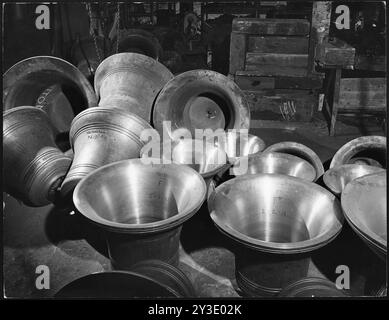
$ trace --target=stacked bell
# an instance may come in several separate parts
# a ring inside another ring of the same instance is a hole
[[[33,206],[42,206],[54,201],[56,197],[56,191],[59,187],[71,163],[71,158],[63,154],[57,147],[55,143],[55,130],[51,123],[47,114],[42,110],[38,108],[29,106],[11,108],[3,113],[3,126],[4,174],[5,190],[13,196],[23,201],[25,204]]]

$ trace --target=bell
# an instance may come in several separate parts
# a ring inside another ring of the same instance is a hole
[[[71,144],[74,154],[73,162],[61,187],[61,194],[65,196],[70,193],[81,179],[90,172],[106,164],[126,159],[139,158],[140,151],[144,143],[141,141],[140,136],[144,129],[153,129],[147,122],[135,115],[123,110],[100,107],[85,110],[75,117],[72,123],[69,135]]]
[[[323,181],[326,186],[330,191],[336,195],[340,195],[343,190],[348,183],[360,177],[376,172],[385,171],[385,169],[378,167],[366,165],[354,164],[345,164],[333,168],[326,171],[323,177]]]
[[[347,143],[340,148],[335,154],[330,164],[330,168],[336,167],[344,164],[348,164],[355,163],[362,158],[365,164],[374,165],[378,162],[380,167],[386,168],[386,156],[387,150],[386,141],[386,137],[382,136],[363,136],[352,140]]]
[[[308,162],[299,157],[284,153],[272,152],[266,152],[264,153],[256,154],[240,158],[233,166],[231,170],[233,175],[237,176],[247,174],[269,173],[282,174],[292,176],[309,181],[314,181],[316,177],[316,169]],[[242,166],[243,161],[247,162]]]
[[[387,198],[386,175],[386,170],[363,176],[356,179],[347,184],[341,195],[341,202],[343,211],[346,219],[352,228],[365,243],[380,257],[386,260],[387,244]]]
[[[70,166],[71,162],[71,158],[66,156],[56,147],[54,129],[47,114],[38,108],[30,106],[14,107],[8,110],[3,113],[3,151],[5,191],[22,201],[29,206],[44,206],[55,200],[56,191]]]
[[[306,146],[302,144],[296,142],[292,142],[286,141],[288,142],[282,142],[274,144],[265,149],[264,152],[277,152],[290,154],[301,158],[307,161],[315,168],[316,172],[316,176],[315,181],[324,174],[324,168],[322,163],[319,157],[313,150]]]
[[[340,232],[343,224],[343,217],[339,201],[329,192],[316,184],[293,177],[276,174],[257,174],[237,177],[218,186],[208,199],[208,204],[213,222],[225,234],[236,242],[235,254],[236,258],[236,271],[237,283],[247,296],[269,296],[274,295],[281,291],[283,287],[294,281],[306,276],[311,258],[309,253],[331,242]]]
[[[99,66],[96,71],[94,83],[96,94],[100,99],[99,106],[120,108],[135,114],[149,122],[151,121],[151,114],[153,103],[157,95],[162,88],[173,76],[171,72],[163,65],[154,59],[141,54],[133,53],[119,53],[106,58]]]
[[[97,106],[97,100],[92,87],[83,74],[74,66],[66,61],[56,57],[44,56],[38,56],[25,59],[17,63],[5,72],[3,79],[3,110],[8,110],[15,107],[22,106],[36,106],[46,111],[58,132],[68,132],[74,115],[86,108]]]
[[[154,104],[153,119],[154,126],[160,134],[166,129],[171,137],[175,130],[185,128],[195,137],[195,129],[221,129],[225,130],[230,129],[248,129],[250,124],[250,113],[247,101],[243,93],[237,85],[231,80],[222,74],[209,70],[191,70],[178,75],[168,82],[161,91]],[[172,124],[166,127],[166,121],[170,121]]]
[[[125,52],[142,54],[157,60],[162,56],[162,48],[157,38],[151,33],[145,30],[139,29],[128,29],[124,30],[119,30],[119,37],[116,36],[113,39],[112,53],[120,53]],[[119,38],[119,43],[117,43],[117,39]],[[116,52],[116,47],[117,49],[118,52]]]
[[[151,297],[172,297],[179,298],[195,296],[193,286],[183,272],[177,268],[173,266],[157,260],[148,260],[136,265],[129,271],[115,271],[94,273],[77,279],[66,285],[57,292],[55,297],[60,298],[121,298],[126,299],[134,297],[146,298]]]
[[[186,166],[174,164],[144,164],[142,159],[131,159],[109,164],[94,171],[83,179],[77,186],[73,195],[73,201],[78,211],[88,219],[105,230],[110,258],[113,267],[127,270],[140,261],[151,259],[157,259],[178,266],[179,241],[182,224],[197,212],[205,199],[206,193],[206,186],[202,177],[194,170]]]

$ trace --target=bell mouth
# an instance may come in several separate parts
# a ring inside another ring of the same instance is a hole
[[[212,211],[211,217],[218,228],[232,238],[250,248],[264,252],[283,254],[288,254],[308,252],[321,247],[333,240],[341,230],[343,223],[343,217],[339,202],[333,194],[316,184],[293,177],[275,174],[258,174],[238,177],[228,181],[218,186],[209,198],[209,207]]]
[[[256,174],[261,173],[278,174],[282,174],[298,178],[309,181],[314,181],[316,176],[316,171],[310,163],[298,157],[288,154],[273,152],[267,152],[265,153],[259,154],[241,158],[236,162],[232,168],[232,173],[236,176],[246,174]]]
[[[323,176],[323,180],[325,184],[334,194],[339,195],[344,189],[347,184],[352,181],[360,177],[377,172],[386,171],[384,169],[377,167],[367,165],[355,164],[347,164],[335,167],[327,171]]]
[[[175,164],[143,164],[141,158],[121,161],[106,165],[92,172],[82,179],[75,189],[73,196],[74,204],[81,214],[104,228],[115,232],[136,234],[157,232],[171,229],[181,224],[195,214],[205,200],[206,192],[206,185],[202,177],[195,171],[189,167]]]
[[[347,184],[341,196],[342,209],[347,220],[352,227],[364,240],[373,244],[386,254],[387,248],[387,206],[386,169],[385,171],[370,174],[356,179]]]
[[[183,139],[179,140],[170,140],[161,144],[157,143],[151,144],[150,146],[146,145],[141,151],[141,158],[152,158],[153,163],[159,159],[164,163],[173,163],[187,165],[196,171],[205,178],[212,177],[228,165],[228,159],[226,153],[220,148],[212,144],[202,141],[204,140],[188,139]],[[151,153],[156,152],[158,155],[148,154],[151,149]]]

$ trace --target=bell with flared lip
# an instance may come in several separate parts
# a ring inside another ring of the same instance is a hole
[[[56,147],[54,129],[47,114],[44,111],[32,106],[22,106],[13,108],[3,113],[3,151],[5,191],[24,202],[26,204],[32,206],[44,206],[55,200],[56,195],[56,191],[70,166],[72,159],[65,155]]]
[[[139,158],[140,151],[144,144],[139,137],[144,130],[153,128],[146,121],[135,115],[123,110],[100,107],[86,109],[82,112],[73,120],[69,136],[74,153],[73,162],[61,187],[61,194],[65,196],[71,193],[79,181],[90,172],[106,164],[126,159]]]
[[[385,169],[373,166],[357,164],[346,164],[332,168],[325,172],[323,176],[323,181],[327,188],[336,195],[340,195],[343,190],[348,183],[360,177],[373,173],[378,172],[385,171]]]
[[[377,165],[381,167],[386,168],[387,146],[386,137],[382,136],[363,136],[352,140],[347,143],[340,148],[335,154],[330,164],[330,169],[344,164],[350,164],[358,162],[373,165]]]
[[[269,173],[282,174],[295,177],[309,181],[314,181],[316,177],[316,171],[310,163],[298,157],[284,153],[270,152],[262,153],[240,158],[233,166],[231,169],[232,174],[236,176],[247,174]],[[248,163],[241,167],[241,165],[244,161]]]
[[[126,52],[112,55],[105,59],[98,67],[95,74],[94,83],[95,90],[97,95],[100,99],[99,106],[114,108],[119,108],[135,114],[150,123],[153,103],[159,92],[168,81],[173,78],[173,74],[163,65],[154,59],[142,54]]]
[[[105,230],[111,263],[116,268],[127,269],[137,262],[148,259],[158,259],[176,265],[178,264],[178,253],[179,241],[182,224],[198,211],[206,197],[206,186],[202,177],[194,170],[186,166],[174,164],[144,164],[141,159],[132,159],[109,164],[94,171],[84,178],[77,186],[73,195],[73,201],[78,211],[85,217]]]
[[[222,149],[210,143],[207,143],[202,140],[194,139],[184,139],[180,140],[169,140],[163,143],[152,143],[142,148],[141,153],[141,158],[145,161],[154,162],[184,164],[189,166],[201,174],[206,181],[209,181],[213,176],[229,167],[227,155]]]
[[[68,132],[74,115],[87,108],[97,106],[97,99],[93,89],[87,79],[75,66],[64,60],[56,57],[46,56],[37,56],[25,59],[17,63],[5,72],[3,76],[3,110],[8,110],[15,107],[22,106],[36,106],[46,111],[49,116],[51,121],[58,132]]]
[[[290,154],[301,158],[307,161],[315,168],[316,172],[316,176],[315,181],[324,174],[324,168],[322,163],[319,157],[313,150],[306,146],[300,143],[288,141],[284,142],[280,142],[272,145],[265,149],[264,152],[277,152]]]
[[[374,173],[358,178],[347,184],[341,195],[341,202],[343,211],[347,221],[354,230],[379,257],[386,259],[387,245],[387,198],[386,175],[386,170]]]

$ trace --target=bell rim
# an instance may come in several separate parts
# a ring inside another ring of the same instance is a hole
[[[173,164],[147,164],[149,165],[142,164],[141,159],[126,159],[105,165],[87,174],[76,186],[73,193],[73,202],[78,211],[86,218],[90,221],[96,224],[106,230],[118,233],[132,234],[155,233],[172,229],[181,225],[195,214],[200,208],[205,200],[207,188],[204,179],[198,172],[191,168],[183,165]],[[110,221],[101,217],[96,213],[94,214],[84,213],[81,208],[82,204],[79,196],[80,190],[84,184],[87,184],[90,177],[104,170],[108,170],[112,167],[124,166],[133,163],[143,166],[153,166],[157,167],[174,166],[176,169],[185,170],[197,176],[202,187],[203,192],[199,197],[197,205],[173,216],[166,219],[150,223],[132,224],[119,223]]]

